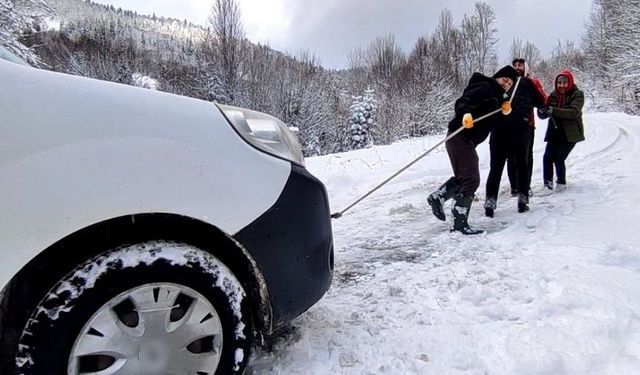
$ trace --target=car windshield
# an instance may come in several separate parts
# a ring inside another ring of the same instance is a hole
[[[19,58],[2,46],[0,46],[0,59],[1,59],[15,63],[22,65],[29,66],[31,66],[23,60]]]

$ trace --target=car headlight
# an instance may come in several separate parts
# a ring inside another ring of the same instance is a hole
[[[295,163],[304,166],[304,158],[299,144],[294,134],[282,121],[272,116],[259,112],[250,110],[216,103],[216,104],[223,114],[244,140],[253,146],[269,154]]]

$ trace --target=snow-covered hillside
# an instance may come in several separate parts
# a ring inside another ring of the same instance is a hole
[[[640,366],[640,215],[638,211],[640,175],[640,118],[617,113],[585,115],[586,141],[578,144],[568,161],[568,189],[564,192],[543,196],[541,177],[544,125],[540,123],[535,137],[533,191],[529,213],[516,213],[516,200],[509,197],[506,175],[494,220],[483,216],[484,180],[488,172],[488,141],[479,147],[483,180],[470,216],[470,225],[489,230],[486,235],[468,236],[448,232],[449,224],[434,219],[426,202],[427,195],[449,177],[452,170],[442,147],[334,222],[336,272],[332,288],[318,304],[294,323],[297,329],[276,343],[274,353],[256,353],[249,373],[265,374],[637,374]],[[343,208],[442,138],[432,137],[353,152],[308,159],[308,169],[326,183],[334,213]]]

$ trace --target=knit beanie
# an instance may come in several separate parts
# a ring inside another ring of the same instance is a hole
[[[497,78],[504,77],[512,79],[515,82],[518,76],[517,71],[512,66],[508,65],[506,65],[495,73],[492,78]]]

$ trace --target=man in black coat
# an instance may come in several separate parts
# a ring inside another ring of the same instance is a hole
[[[482,116],[502,107],[504,112],[509,112],[510,108],[506,93],[512,86],[518,74],[512,66],[504,66],[490,78],[479,73],[473,74],[461,97],[455,101],[455,118],[449,122],[448,134],[455,132],[463,125],[464,129],[446,142],[446,148],[452,167],[454,175],[427,198],[435,216],[442,221],[446,219],[443,206],[446,201],[451,198],[455,200],[452,210],[454,221],[453,230],[466,234],[477,234],[483,231],[471,229],[468,223],[468,216],[474,194],[480,183],[478,156],[475,150],[476,146],[486,139],[497,122],[493,119],[474,124],[473,118]]]
[[[525,60],[516,58],[513,63],[521,68],[516,70],[521,78],[516,92],[512,102],[512,113],[507,117],[505,126],[498,126],[493,129],[490,140],[490,171],[487,179],[486,190],[485,212],[486,216],[493,217],[496,206],[501,177],[507,159],[512,157],[515,167],[518,195],[518,212],[528,211],[530,179],[529,156],[532,141],[531,122],[533,118],[533,107],[544,107],[545,95],[538,87],[533,80],[525,76]]]

